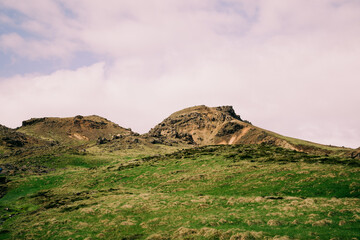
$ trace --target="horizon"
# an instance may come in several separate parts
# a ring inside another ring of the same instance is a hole
[[[131,1],[90,1],[53,0],[21,1],[1,0],[0,5],[0,110],[0,124],[13,128],[21,126],[22,121],[36,117],[59,117],[95,114],[136,132],[145,133],[176,111],[196,105],[217,106],[232,105],[236,113],[256,126],[287,136],[323,144],[356,148],[360,147],[360,112],[358,111],[360,82],[360,2],[355,0],[321,0],[305,3],[300,0],[281,1],[249,0],[207,0],[199,2],[176,0],[170,1],[156,0],[151,2]]]

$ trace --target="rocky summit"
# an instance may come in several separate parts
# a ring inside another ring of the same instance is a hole
[[[291,149],[295,149],[295,147],[285,140],[278,137],[272,133],[254,126],[248,121],[242,120],[240,116],[236,114],[232,106],[210,107],[202,105],[200,106],[190,107],[174,113],[149,131],[149,136],[160,138],[164,142],[169,141],[176,142],[178,141],[190,144],[205,145],[230,144],[258,144],[265,143],[277,145]]]
[[[350,149],[336,147],[319,144],[284,136],[258,127],[251,124],[251,122],[242,119],[234,110],[232,106],[207,107],[203,105],[188,108],[175,112],[158,124],[143,136],[155,138],[157,142],[165,144],[189,144],[202,146],[205,145],[223,145],[246,144],[266,144],[303,152],[319,154],[331,154],[336,153],[350,156]]]

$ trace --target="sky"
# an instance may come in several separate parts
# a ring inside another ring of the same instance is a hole
[[[144,133],[175,111],[197,105],[217,106],[232,105],[238,115],[255,125],[284,135],[326,144],[358,148],[360,144],[360,0],[185,0],[75,0],[0,0],[0,124],[14,128],[20,126],[22,121],[34,117],[64,117],[96,114],[137,132]]]

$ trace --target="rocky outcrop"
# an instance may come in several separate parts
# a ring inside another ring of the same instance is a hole
[[[247,121],[243,121],[241,117],[236,114],[232,106],[208,107],[203,105],[189,108],[176,112],[150,130],[147,136],[157,138],[163,143],[178,143],[204,145],[221,144],[234,144],[247,143],[254,144],[265,143],[279,145],[291,148],[291,145],[263,130],[251,125],[251,123]]]
[[[242,125],[236,122],[228,122],[224,124],[216,134],[215,136],[217,137],[221,137],[233,134],[239,131],[244,128],[244,125]]]
[[[95,115],[89,116],[83,116],[79,115],[74,117],[68,118],[33,118],[29,120],[23,121],[22,127],[18,128],[18,132],[26,133],[43,139],[57,141],[61,143],[74,142],[78,142],[97,141],[101,138],[111,139],[112,136],[117,135],[128,136],[136,134],[130,130],[122,127],[104,118]]]
[[[242,121],[242,120],[239,115],[236,114],[232,106],[219,106],[221,107],[216,107],[216,111],[217,110],[224,113],[229,116],[235,119]]]
[[[28,144],[34,143],[38,143],[39,142],[38,140],[26,135],[22,133],[17,132],[14,130],[6,127],[2,125],[0,125],[0,145],[3,146],[13,148],[22,147]]]
[[[31,118],[31,119],[23,121],[22,124],[22,126],[27,126],[36,124],[40,122],[43,122],[47,119],[45,118]]]

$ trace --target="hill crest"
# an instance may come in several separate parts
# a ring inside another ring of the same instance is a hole
[[[82,141],[89,141],[96,140],[100,137],[106,137],[118,134],[127,135],[132,135],[135,133],[130,129],[124,128],[102,117],[95,115],[86,116],[76,115],[78,116],[64,118],[52,117],[36,118],[32,118],[23,122],[21,127],[17,129],[17,131],[48,140],[53,140],[61,142]]]
[[[208,107],[204,105],[200,105],[183,109],[172,114],[154,127],[148,133],[149,136],[158,138],[165,142],[170,140],[170,142],[183,142],[188,144],[207,145],[232,144],[268,144],[293,150],[323,154],[346,151],[350,149],[328,146],[283,136],[279,134],[254,126],[248,120],[243,120],[240,116],[236,114],[232,106]]]

